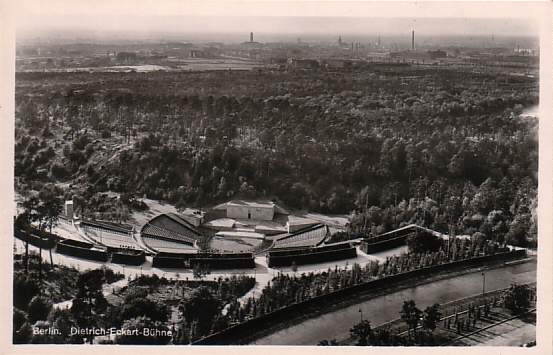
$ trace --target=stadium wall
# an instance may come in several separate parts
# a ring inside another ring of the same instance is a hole
[[[25,232],[20,230],[14,229],[14,236],[19,239],[32,245],[44,249],[52,249],[55,245],[55,241],[52,239],[40,237],[33,234],[29,234]]]
[[[268,267],[291,266],[294,262],[298,265],[310,264],[351,258],[355,258],[357,255],[355,247],[350,247],[348,248],[315,252],[310,252],[303,254],[273,256],[269,251],[268,260]]]
[[[120,252],[114,252],[112,255],[111,262],[116,264],[120,264],[136,266],[142,265],[145,261],[146,260],[144,251],[140,253],[134,254],[132,254]]]
[[[66,244],[64,240],[64,242],[57,243],[56,252],[67,255],[81,258],[91,260],[103,262],[107,262],[109,258],[107,252],[101,250],[97,250]]]

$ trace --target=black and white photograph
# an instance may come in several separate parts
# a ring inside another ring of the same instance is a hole
[[[122,349],[129,345],[185,346],[226,345],[257,346],[268,345],[353,347],[492,347],[552,349],[538,341],[540,323],[551,331],[551,320],[541,321],[540,297],[551,305],[551,294],[540,293],[541,243],[552,213],[542,209],[542,179],[542,154],[544,113],[541,79],[542,66],[552,63],[543,59],[543,15],[551,14],[551,3],[484,3],[481,12],[454,10],[444,4],[316,1],[155,2],[125,1],[73,2],[63,1],[21,2],[14,24],[13,107],[6,160],[13,162],[11,197],[3,206],[8,233],[1,238],[8,253],[10,313],[2,319],[13,349],[26,345],[76,345]],[[544,283],[551,283],[551,270],[544,270]]]

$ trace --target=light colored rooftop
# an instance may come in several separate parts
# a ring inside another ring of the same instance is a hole
[[[236,200],[232,200],[227,203],[228,206],[240,206],[258,208],[274,208],[275,204],[274,202],[270,201],[252,201]]]
[[[219,219],[213,220],[206,223],[203,225],[206,227],[220,228],[221,227],[231,228],[235,225],[235,220],[230,218],[221,218]]]

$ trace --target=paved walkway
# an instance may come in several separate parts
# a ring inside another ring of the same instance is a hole
[[[305,265],[300,265],[295,273],[290,267],[277,269],[267,267],[266,258],[262,256],[255,257],[256,269],[237,269],[214,271],[202,278],[205,280],[215,280],[220,277],[229,277],[233,275],[246,275],[255,277],[258,281],[261,288],[265,286],[269,280],[280,273],[290,275],[301,275],[301,273],[316,272],[326,271],[330,268],[351,268],[355,262],[363,266],[372,259],[379,258],[360,253],[357,258],[343,260],[325,263]],[[99,262],[52,252],[52,257],[55,264],[63,265],[81,270],[95,269],[105,265],[114,271],[124,274],[126,278],[141,275],[151,275],[155,274],[161,277],[177,279],[193,278],[193,270],[184,268],[182,269],[162,269],[152,267],[152,257],[148,256],[145,263],[140,266],[134,266],[115,264],[107,262]],[[24,243],[18,239],[14,239],[17,252],[24,253]],[[39,252],[39,248],[29,245],[29,251]],[[43,257],[45,257],[45,252],[43,249]]]

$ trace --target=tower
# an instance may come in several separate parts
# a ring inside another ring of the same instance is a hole
[[[411,43],[412,41],[411,45],[412,43],[411,50],[415,51],[413,50],[415,50],[415,32],[416,31],[412,30],[412,39]]]
[[[253,42],[254,41],[254,37],[253,32],[250,32],[250,42]]]
[[[69,201],[65,201],[64,210],[64,214],[67,219],[72,220],[74,216],[74,207],[73,200],[67,200]]]

